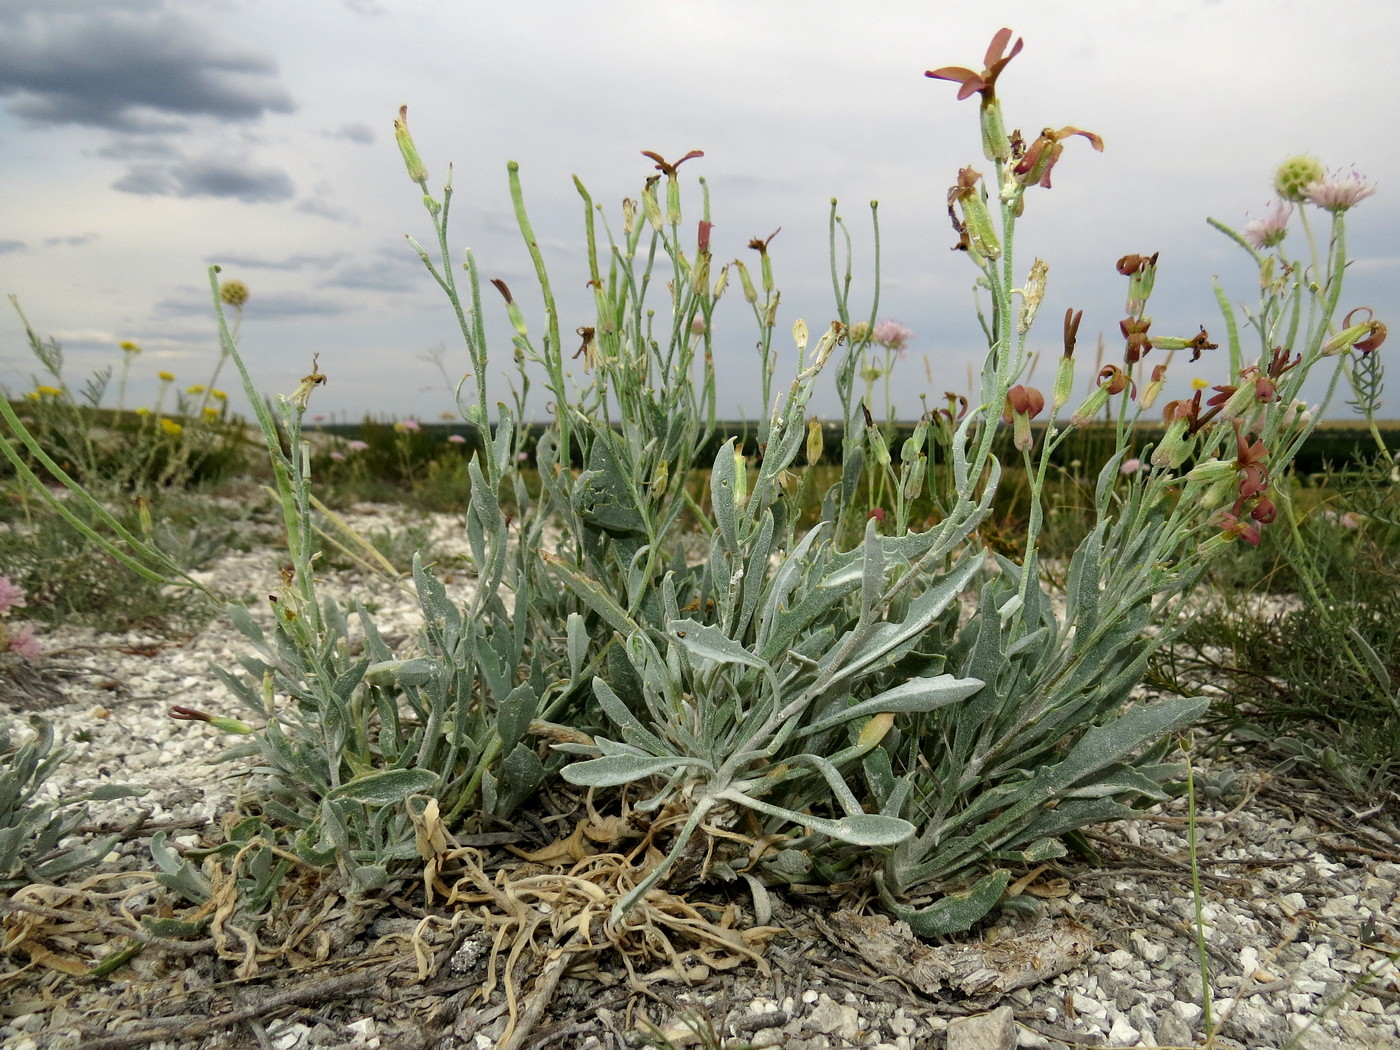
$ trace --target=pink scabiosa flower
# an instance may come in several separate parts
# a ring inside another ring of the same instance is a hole
[[[1142,461],[1138,458],[1134,457],[1126,459],[1120,464],[1119,473],[1125,476],[1132,476],[1141,472],[1142,468]]]
[[[12,608],[23,607],[27,604],[24,588],[13,582],[9,576],[0,575],[0,615],[8,613]]]
[[[1346,174],[1338,172],[1311,182],[1302,191],[1306,200],[1334,214],[1344,212],[1375,193],[1375,186],[1367,181],[1354,169]]]
[[[416,419],[409,417],[398,422],[394,425],[394,429],[402,433],[409,433],[421,431],[421,425]]]
[[[877,324],[872,333],[873,341],[885,348],[903,354],[915,333],[899,322],[891,319],[887,319]]]
[[[27,624],[16,628],[10,632],[9,641],[9,650],[18,654],[30,663],[36,663],[42,658],[43,653],[31,627]]]
[[[1274,247],[1281,243],[1287,235],[1287,229],[1292,210],[1291,204],[1280,198],[1274,200],[1262,217],[1249,221],[1245,227],[1243,236],[1255,249],[1262,250]]]
[[[347,451],[356,452],[368,450],[370,446],[365,441],[357,439],[347,442],[346,447]]]
[[[331,451],[329,457],[332,461],[339,462],[344,462],[347,460],[347,456],[343,453],[339,451]]]
[[[446,438],[447,442],[458,445],[465,444],[467,440],[464,435],[453,433]]]

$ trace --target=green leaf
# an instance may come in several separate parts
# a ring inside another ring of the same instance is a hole
[[[876,873],[876,885],[885,907],[898,918],[906,922],[914,933],[923,938],[941,937],[966,931],[988,914],[999,902],[1010,880],[1010,871],[999,869],[981,879],[966,891],[947,895],[924,909],[915,909],[897,902],[887,888],[882,873]]]
[[[736,789],[727,789],[716,793],[714,797],[726,799],[770,816],[777,817],[835,839],[855,845],[869,847],[887,847],[894,846],[909,839],[916,830],[913,824],[900,818],[871,814],[852,814],[836,820],[824,818],[774,805],[749,796]]]
[[[759,656],[753,653],[731,638],[717,626],[702,624],[692,619],[668,621],[667,628],[668,635],[694,656],[722,664],[739,664],[764,670],[771,670],[770,665]]]
[[[1060,763],[1042,775],[1051,789],[1061,792],[1081,782],[1087,777],[1109,765],[1125,760],[1135,751],[1191,723],[1201,716],[1209,707],[1209,699],[1180,697],[1135,706],[1105,725],[1091,727]]]
[[[526,733],[537,709],[539,698],[530,684],[526,682],[519,685],[501,703],[497,714],[496,727],[502,743],[503,751],[508,754]]]
[[[735,503],[736,465],[734,453],[734,438],[724,443],[715,458],[710,479],[711,500],[715,521],[726,549],[733,554],[739,551]]]
[[[569,612],[566,622],[566,645],[571,681],[578,681],[585,663],[589,641],[583,616],[576,612]]]
[[[705,767],[706,763],[699,759],[677,756],[655,757],[644,757],[628,755],[617,755],[598,758],[570,764],[561,769],[561,776],[571,784],[589,787],[606,787],[632,783],[659,774],[686,767]]]
[[[669,756],[672,750],[648,729],[616,694],[604,679],[596,676],[593,681],[594,694],[607,716],[621,729],[624,740],[657,756]]]
[[[325,801],[342,801],[355,802],[375,807],[391,806],[401,803],[411,795],[429,793],[438,785],[441,779],[437,773],[421,768],[380,770],[359,776],[331,791],[325,797]]]
[[[933,677],[916,678],[881,693],[867,700],[826,716],[798,733],[798,737],[823,731],[847,721],[887,711],[903,713],[926,712],[961,700],[975,693],[985,685],[979,679],[957,678],[947,673]]]

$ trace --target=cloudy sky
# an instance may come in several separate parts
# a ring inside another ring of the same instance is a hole
[[[35,328],[63,343],[73,385],[94,368],[120,362],[120,340],[141,344],[127,402],[151,398],[157,368],[175,372],[181,384],[206,382],[217,353],[205,268],[215,261],[251,288],[240,340],[261,391],[291,391],[317,351],[328,382],[311,409],[348,421],[367,413],[435,419],[452,404],[434,354],[454,380],[467,366],[447,305],[403,239],[432,233],[394,144],[391,120],[403,103],[435,187],[455,164],[454,242],[513,288],[539,330],[541,313],[509,205],[505,162],[520,161],[529,206],[561,298],[565,332],[587,322],[577,175],[612,212],[654,172],[639,151],[706,153],[681,172],[706,177],[712,195],[716,260],[753,256],[746,243],[782,227],[772,246],[785,331],[798,316],[820,329],[832,315],[826,248],[829,200],[837,197],[855,236],[858,303],[870,294],[868,201],[879,199],[884,255],[880,316],[899,319],[916,333],[894,389],[901,409],[913,414],[919,393],[966,389],[968,364],[980,355],[968,259],[952,251],[944,200],[958,167],[981,161],[974,102],[955,103],[956,86],[923,77],[929,67],[980,64],[991,34],[1006,24],[1027,42],[998,83],[1010,127],[1079,126],[1104,136],[1102,155],[1071,139],[1048,191],[1032,191],[1017,253],[1051,262],[1050,285],[1035,345],[1055,354],[1065,307],[1083,308],[1084,383],[1098,332],[1116,349],[1124,285],[1113,264],[1125,252],[1162,252],[1152,334],[1222,333],[1210,279],[1218,274],[1236,300],[1249,299],[1255,282],[1247,256],[1205,225],[1207,215],[1239,226],[1266,210],[1275,164],[1298,151],[1374,179],[1379,192],[1350,214],[1350,243],[1357,261],[1342,306],[1370,305],[1394,327],[1400,278],[1400,135],[1393,109],[1400,69],[1375,42],[1398,39],[1400,4],[1335,0],[1325,10],[1301,0],[1016,0],[961,5],[941,0],[519,0],[0,0],[0,290],[18,297]],[[717,330],[722,415],[758,414],[753,324],[736,293]],[[28,390],[35,370],[14,312],[0,309],[0,385]],[[501,334],[493,347],[499,397],[511,347]],[[1400,379],[1389,389],[1385,415],[1400,416]],[[502,313],[493,293],[484,301],[497,334]],[[1199,374],[1223,381],[1218,359]]]

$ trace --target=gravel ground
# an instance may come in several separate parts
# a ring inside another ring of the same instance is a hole
[[[1007,921],[960,944],[921,945],[896,925],[843,909],[852,902],[823,895],[774,897],[763,966],[692,966],[689,985],[672,972],[633,976],[605,952],[572,974],[547,963],[519,970],[522,1001],[538,1009],[520,1047],[635,1046],[645,1018],[681,1045],[696,1044],[688,1025],[710,1026],[732,1046],[831,1047],[1194,1046],[1206,1038],[1184,801],[1090,834],[1101,863],[1050,865],[1031,884],[1046,904],[1039,920]],[[1241,751],[1203,762],[1197,773],[1203,924],[1213,984],[1210,1011],[1218,1047],[1400,1047],[1400,835],[1389,807],[1360,812],[1316,785],[1272,775]],[[227,962],[148,950],[106,979],[69,977],[16,949],[14,908],[0,912],[8,942],[0,961],[0,1045],[16,1050],[85,1046],[226,1047],[493,1047],[508,1023],[502,993],[478,997],[491,955],[489,934],[466,913],[427,915],[404,896],[368,908],[353,940],[333,954],[362,961],[330,977],[268,968],[256,977],[233,981]],[[236,715],[210,666],[231,666],[245,645],[230,625],[219,619],[189,640],[62,629],[42,636],[55,702],[12,691],[0,715],[18,722],[24,707],[40,707],[75,754],[45,787],[56,798],[106,780],[147,786],[147,797],[92,805],[92,820],[113,829],[142,820],[107,868],[149,868],[149,834],[165,825],[178,847],[196,846],[234,806],[242,782],[216,761],[229,738],[167,717],[171,704]],[[351,572],[327,572],[325,590],[375,603],[376,620],[387,635],[411,636],[418,609],[411,589]],[[226,593],[267,593],[277,588],[277,559],[266,549],[228,555],[205,576]],[[1066,971],[1012,989],[1012,956]],[[760,905],[748,893],[722,887],[716,893],[744,927]],[[353,520],[364,531],[403,523],[394,510],[361,507]],[[414,929],[431,966],[405,947]],[[436,535],[445,542],[456,530],[443,520]],[[108,949],[88,943],[90,959]]]

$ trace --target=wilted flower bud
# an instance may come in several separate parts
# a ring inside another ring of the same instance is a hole
[[[1021,291],[1022,301],[1017,324],[1018,334],[1026,334],[1032,326],[1037,312],[1044,296],[1048,274],[1048,265],[1039,257],[1033,261],[1025,286]]]
[[[807,422],[806,459],[808,465],[817,465],[821,460],[824,453],[824,435],[822,425],[817,417],[813,417]]]
[[[395,137],[406,165],[410,179],[421,186],[426,194],[427,188],[428,172],[420,157],[407,127],[406,119],[407,105],[400,107],[400,116],[394,120]]]
[[[996,259],[1001,255],[1001,249],[990,214],[978,185],[981,175],[970,167],[959,169],[957,181],[948,193],[948,203],[951,210],[956,204],[962,214],[962,229],[966,235],[969,250],[987,259]]]
[[[1167,372],[1167,365],[1159,364],[1154,367],[1149,381],[1144,388],[1139,399],[1139,405],[1144,409],[1150,408],[1163,388]]]

